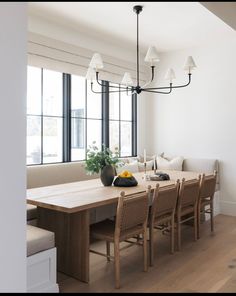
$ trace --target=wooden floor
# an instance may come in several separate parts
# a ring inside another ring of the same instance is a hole
[[[134,246],[121,252],[121,288],[118,290],[114,288],[114,266],[113,262],[107,263],[106,258],[94,254],[90,254],[90,284],[80,282],[61,273],[58,274],[58,280],[60,292],[236,292],[236,217],[220,215],[215,217],[215,235],[210,235],[210,226],[208,221],[201,225],[202,229],[202,238],[196,242],[193,241],[193,228],[185,225],[183,229],[182,252],[175,252],[172,256],[169,252],[169,236],[163,235],[158,231],[156,235],[154,266],[149,268],[147,273],[142,271],[142,248],[139,246]],[[97,242],[92,245],[93,249],[105,251],[105,242]]]

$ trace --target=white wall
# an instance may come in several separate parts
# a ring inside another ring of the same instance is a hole
[[[25,153],[26,127],[25,123],[26,101],[26,38],[27,26],[26,3],[22,2],[18,3],[14,2],[9,3],[1,1],[0,6],[0,75],[0,133],[1,137],[0,156],[0,217],[0,292],[22,292],[26,291],[26,225],[25,196]]]
[[[187,80],[187,75],[183,72],[182,67],[186,57],[191,54],[194,57],[197,67],[193,72],[191,85],[185,88],[176,90],[170,95],[156,95],[150,100],[147,109],[149,115],[146,129],[152,129],[146,142],[149,149],[148,153],[159,153],[164,152],[168,155],[182,155],[186,157],[207,158],[217,158],[220,162],[221,212],[230,215],[236,215],[236,158],[235,154],[236,148],[236,105],[235,78],[236,60],[235,56],[236,48],[236,32],[232,30],[232,38],[226,42],[222,43],[214,44],[208,47],[204,46],[162,55],[161,63],[159,67],[159,83],[164,83],[162,78],[165,72],[168,67],[173,67],[177,75],[176,83],[180,83]]]

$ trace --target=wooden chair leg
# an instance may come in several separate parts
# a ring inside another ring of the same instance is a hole
[[[107,257],[107,261],[110,261],[110,242],[108,241],[106,241],[106,249]]]
[[[214,214],[213,201],[212,201],[210,205],[210,209],[211,209],[210,213],[211,221],[211,232],[214,232]]]
[[[199,211],[195,210],[194,215],[194,240],[197,241],[198,235],[198,212]]]
[[[147,231],[145,228],[143,235],[143,252],[144,268],[145,273],[148,269],[148,267],[147,260],[148,260],[147,253]]]
[[[120,255],[119,242],[114,242],[114,253],[115,269],[115,288],[119,289],[120,287]]]
[[[154,253],[153,250],[153,234],[154,236],[153,226],[150,225],[149,230],[149,262],[150,266],[153,266]]]
[[[197,224],[197,239],[200,239],[200,229],[201,215],[201,211],[200,204],[198,210],[197,216],[198,214],[197,220],[198,218],[197,222],[198,226]]]
[[[174,246],[175,248],[174,243],[174,239],[175,233],[174,229],[175,231],[174,224],[174,218],[173,216],[170,223],[172,224],[170,225],[171,231],[171,243],[170,241],[171,251],[170,249],[172,255],[174,252]]]
[[[177,237],[178,247],[178,251],[181,251],[181,227],[180,218],[177,218]]]

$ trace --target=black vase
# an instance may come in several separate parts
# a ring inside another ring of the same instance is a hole
[[[116,173],[114,167],[111,165],[106,165],[106,167],[105,165],[101,171],[100,177],[101,181],[102,182],[104,186],[111,186]]]

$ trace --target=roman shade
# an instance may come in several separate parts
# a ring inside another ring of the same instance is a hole
[[[83,76],[85,77],[90,61],[94,51],[73,45],[38,34],[30,32],[28,34],[28,65],[45,68],[51,70],[72,74]],[[130,72],[133,80],[136,81],[136,65],[129,62],[112,57],[101,53],[104,63],[104,68],[99,73],[100,80],[107,80],[116,83],[120,83],[125,72]],[[145,66],[140,66],[140,79],[143,85],[147,79],[146,72],[147,70]]]

